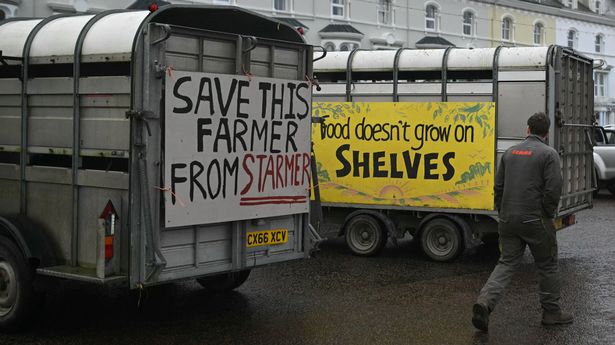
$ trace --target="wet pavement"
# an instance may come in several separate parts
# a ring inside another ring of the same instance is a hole
[[[352,257],[341,238],[330,240],[321,246],[322,250],[316,258],[254,270],[246,283],[234,292],[220,295],[206,294],[197,283],[189,282],[150,288],[139,298],[137,293],[115,288],[98,287],[72,282],[64,282],[51,291],[29,329],[18,335],[0,335],[0,344],[326,344],[615,344],[615,198],[605,193],[595,201],[595,208],[578,213],[578,224],[558,233],[563,306],[574,313],[576,319],[572,325],[545,327],[541,325],[537,289],[537,278],[529,252],[507,293],[492,315],[489,334],[476,331],[471,324],[471,306],[497,260],[497,249],[483,246],[473,255],[466,255],[451,263],[435,263],[428,260],[411,240],[394,247],[390,243],[380,256],[371,258]]]

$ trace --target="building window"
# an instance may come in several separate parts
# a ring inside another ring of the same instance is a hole
[[[507,17],[503,19],[502,24],[502,40],[505,41],[511,41],[512,39],[512,31],[513,23],[511,18]]]
[[[219,5],[230,5],[232,4],[232,0],[214,0],[214,4]]]
[[[595,52],[598,53],[603,53],[604,51],[604,40],[602,35],[601,34],[597,34],[595,38]]]
[[[466,36],[472,36],[473,34],[474,20],[474,15],[475,14],[470,11],[465,11],[463,14],[463,34]]]
[[[389,25],[393,23],[392,18],[392,0],[379,0],[378,5],[378,23],[380,24],[384,24]]]
[[[340,44],[340,51],[351,51],[356,49],[360,46],[358,44],[354,43],[346,42],[344,42]]]
[[[345,0],[332,0],[331,4],[332,6],[331,11],[332,9],[332,16],[337,17],[345,17]]]
[[[600,97],[605,97],[607,94],[607,88],[606,90],[607,84],[608,74],[604,72],[594,72],[594,95]]]
[[[537,45],[541,45],[543,42],[544,29],[544,25],[541,23],[536,23],[534,26],[534,34],[533,32],[534,40],[534,44]]]
[[[286,12],[290,11],[289,0],[274,0],[273,2],[274,6],[274,10],[277,11]]]
[[[573,48],[573,49],[577,47],[577,32],[573,29],[572,29],[568,31],[567,41],[567,45],[569,48]]]
[[[594,3],[594,10],[595,12],[600,14],[601,12],[601,1],[597,0]]]
[[[1,9],[0,10],[0,21],[5,19],[6,17],[6,16],[5,12]]]
[[[331,42],[328,42],[324,44],[324,46],[325,50],[329,52],[334,51],[335,51],[335,44]]]
[[[425,24],[425,29],[431,31],[436,31],[437,29],[437,22],[438,10],[436,6],[434,5],[429,5],[426,7]]]

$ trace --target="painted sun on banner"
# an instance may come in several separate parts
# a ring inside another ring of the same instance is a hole
[[[314,116],[326,116],[324,123],[313,125],[314,150],[316,155],[321,199],[323,203],[361,204],[493,210],[493,189],[495,166],[495,102],[447,102],[411,103],[375,102],[364,103],[336,102],[319,102],[313,104]]]

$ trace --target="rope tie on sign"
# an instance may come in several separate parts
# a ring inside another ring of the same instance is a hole
[[[185,207],[185,204],[181,198],[175,193],[174,193],[170,187],[164,187],[154,186],[152,187],[163,192],[169,192],[179,203],[182,207]]]
[[[171,78],[173,78],[173,72],[174,68],[172,66],[168,66],[165,70],[166,74]]]
[[[252,72],[246,71],[245,66],[246,65],[242,64],[242,70],[243,74],[247,77],[250,82],[252,81],[252,77],[254,77],[254,74],[250,73]]]

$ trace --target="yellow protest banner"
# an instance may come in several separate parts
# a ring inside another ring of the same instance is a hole
[[[406,103],[386,102],[314,102],[312,113],[316,116],[327,116],[325,123],[313,125],[313,137],[322,202],[329,203],[476,209],[493,210],[493,189],[495,166],[495,102],[410,102]]]

